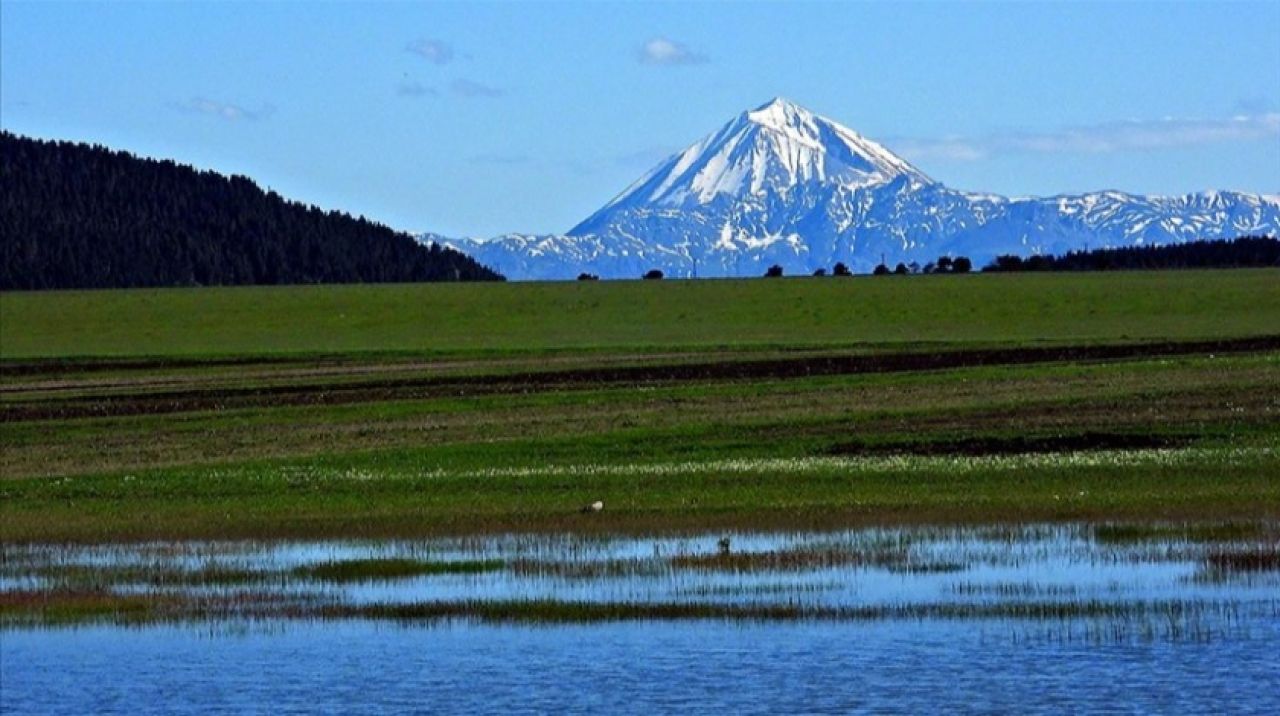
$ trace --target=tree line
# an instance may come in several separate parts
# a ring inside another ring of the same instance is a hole
[[[1002,255],[983,268],[984,272],[1135,270],[1152,269],[1231,268],[1280,266],[1280,241],[1273,237],[1247,236],[1234,239],[1202,240],[1167,245],[1108,248],[1070,252],[1061,256],[1037,255],[1024,258],[1016,255]]]
[[[1280,267],[1280,239],[1266,236],[1246,236],[1233,239],[1199,240],[1175,244],[1072,251],[1061,256],[1039,255],[1024,257],[1017,255],[1001,255],[982,268],[983,272],[1139,270],[1213,268]],[[916,262],[898,264],[893,268],[882,262],[872,272],[875,276],[925,274],[967,274],[973,270],[972,261],[966,256],[944,256],[922,265]],[[852,272],[845,263],[836,263],[832,271],[833,276],[851,276]],[[784,267],[774,264],[763,273],[766,278],[783,277]],[[645,279],[662,279],[663,273],[655,268],[644,275]],[[818,268],[811,275],[818,277],[828,276],[826,268]],[[599,278],[592,274],[581,274],[578,280],[592,280]]]
[[[2,131],[0,141],[0,233],[4,236],[0,276],[0,289],[110,288],[204,285],[502,280],[500,275],[458,252],[436,245],[424,246],[408,235],[360,217],[290,201],[242,176],[227,176],[164,160],[151,160],[96,145],[30,139]]]

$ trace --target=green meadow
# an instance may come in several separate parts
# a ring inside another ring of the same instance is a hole
[[[90,357],[278,355],[329,353],[421,353],[595,350],[681,350],[710,347],[821,346],[843,347],[916,342],[961,343],[1109,342],[1134,340],[1236,337],[1280,333],[1280,271],[1262,270],[1028,274],[809,279],[382,285],[259,287],[6,293],[0,301],[0,359]]]
[[[636,531],[950,521],[1276,518],[1280,511],[1280,278],[1277,270],[576,283],[270,287],[0,294],[0,538],[13,542],[285,537],[387,537],[498,531]],[[580,511],[596,499],[606,504],[598,514]]]

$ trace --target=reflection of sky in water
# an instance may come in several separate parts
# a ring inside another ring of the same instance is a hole
[[[733,553],[828,551],[866,555],[871,563],[819,568],[733,572],[675,569],[666,561],[676,555],[714,555],[721,533],[679,537],[625,537],[558,535],[503,535],[411,541],[241,542],[125,545],[104,547],[6,548],[1,589],[32,587],[21,566],[29,562],[184,569],[221,568],[279,571],[336,560],[406,558],[438,562],[468,560],[558,564],[586,568],[616,565],[614,572],[574,577],[507,569],[477,574],[445,574],[346,584],[288,579],[287,592],[321,594],[353,603],[393,603],[489,599],[546,599],[618,602],[703,602],[848,607],[951,603],[1201,600],[1261,600],[1275,597],[1279,579],[1272,573],[1231,580],[1203,580],[1200,560],[1209,549],[1222,547],[1178,541],[1144,541],[1114,544],[1098,543],[1086,525],[1036,525],[1000,527],[916,527],[880,528],[824,533],[729,533]],[[261,589],[261,585],[204,587],[199,590]]]
[[[1280,678],[1275,667],[1280,630],[1276,621],[1258,626],[1248,639],[1097,644],[1084,640],[1017,638],[1019,626],[989,622],[897,620],[867,623],[619,623],[533,627],[451,625],[425,628],[373,622],[288,623],[238,632],[210,632],[191,627],[115,628],[9,632],[0,641],[0,711],[6,714],[405,713],[666,713],[691,711],[718,713],[1147,713],[1275,714],[1280,711]]]
[[[1130,604],[1169,601],[1240,604],[1240,610],[1207,610],[1185,623],[1192,628],[1173,638],[1163,613],[1117,619],[1126,632],[1116,638],[1108,619],[913,619],[860,622],[624,622],[545,626],[482,626],[459,621],[423,625],[351,620],[7,630],[0,634],[0,713],[406,712],[458,713],[497,712],[651,713],[689,710],[744,713],[811,712],[991,712],[1280,713],[1280,575],[1273,571],[1216,580],[1204,579],[1200,560],[1214,545],[1169,541],[1101,544],[1086,525],[1020,527],[867,529],[841,533],[729,534],[734,553],[816,549],[895,557],[917,567],[957,565],[953,571],[909,572],[874,565],[739,573],[671,569],[667,557],[715,554],[721,534],[649,538],[515,535],[397,542],[197,543],[93,547],[3,547],[0,589],[30,588],[39,581],[22,575],[43,565],[88,565],[199,569],[214,567],[279,572],[333,560],[384,558],[557,562],[580,568],[620,562],[632,572],[575,579],[504,571],[340,584],[277,577],[266,585],[171,588],[323,595],[357,603],[549,598],[563,600],[785,604],[846,607],[1029,602]]]

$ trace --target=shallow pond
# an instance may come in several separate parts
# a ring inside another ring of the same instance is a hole
[[[548,710],[649,712],[698,706],[742,712],[813,711],[976,711],[1277,712],[1280,708],[1280,526],[1271,522],[1227,525],[1050,525],[874,528],[830,533],[770,533],[629,537],[513,535],[400,542],[200,543],[96,546],[6,546],[0,571],[3,629],[0,633],[0,711],[7,713],[419,710],[437,712]]]

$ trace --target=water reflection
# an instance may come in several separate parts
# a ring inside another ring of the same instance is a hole
[[[7,545],[1,554],[0,711],[7,713],[157,713],[260,710],[371,713],[408,710],[457,713],[491,710],[647,712],[697,706],[737,712],[820,711],[1016,711],[1107,710],[1275,713],[1280,707],[1280,568],[1280,522],[1222,525],[1039,525],[877,528],[828,533],[757,533],[662,536],[499,535],[403,542],[227,542],[93,546]]]
[[[903,618],[1008,619],[1074,622],[1111,637],[1226,637],[1246,633],[1255,622],[1273,619],[1278,609],[1278,523],[1220,525],[1038,525],[876,528],[827,533],[756,533],[665,536],[502,535],[395,542],[227,542],[92,546],[11,545],[4,549],[0,580],[8,628],[84,623],[296,618],[479,619],[549,623],[646,618],[720,618],[858,620]]]

